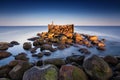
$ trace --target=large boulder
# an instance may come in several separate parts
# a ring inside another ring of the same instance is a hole
[[[32,48],[32,44],[30,42],[26,42],[23,44],[23,48],[26,50],[30,50]]]
[[[113,56],[109,55],[107,56],[105,56],[104,59],[106,62],[112,65],[116,65],[118,63],[118,59]]]
[[[75,66],[69,65],[63,65],[60,70],[59,73],[59,80],[88,80],[86,75],[83,70]]]
[[[7,50],[9,47],[9,43],[7,42],[0,42],[0,50]]]
[[[108,80],[112,75],[112,71],[108,64],[101,58],[95,55],[93,55],[93,56],[89,58],[84,61],[83,66],[86,72],[92,79],[93,80]]]
[[[52,65],[47,65],[42,67],[41,68],[36,66],[35,66],[28,70],[24,73],[23,80],[58,80],[58,71],[56,67]]]
[[[10,79],[17,80],[21,80],[25,71],[31,67],[31,64],[29,62],[25,61],[22,61],[20,62],[14,67],[13,68],[9,73],[9,76],[12,78]]]
[[[4,51],[0,52],[0,60],[4,58],[6,58],[12,55],[10,52],[2,52]]]
[[[0,69],[0,78],[5,77],[9,77],[8,73],[10,72],[12,68],[7,65],[3,65],[5,66],[1,66]]]

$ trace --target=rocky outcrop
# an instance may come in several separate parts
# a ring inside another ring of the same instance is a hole
[[[87,76],[86,75],[83,70],[75,66],[69,65],[64,65],[60,68],[59,75],[59,80],[88,80]]]
[[[92,79],[93,80],[108,80],[112,75],[112,71],[108,64],[101,58],[95,55],[92,56],[92,57],[85,60],[83,64],[83,66],[86,72]]]
[[[4,51],[0,52],[0,60],[4,58],[6,58],[12,55],[10,52],[2,52]]]
[[[35,66],[28,70],[24,73],[23,80],[58,80],[58,70],[55,66],[51,65],[48,65],[41,67],[42,68]]]

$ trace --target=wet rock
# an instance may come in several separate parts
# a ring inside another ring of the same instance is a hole
[[[67,47],[63,44],[60,44],[60,46],[59,44],[57,48],[60,50],[62,50],[66,48]]]
[[[44,60],[44,64],[52,64],[58,67],[59,67],[66,64],[65,62],[66,61],[60,58],[54,58],[52,59],[48,59]]]
[[[25,53],[19,53],[19,54],[15,56],[16,61],[17,60],[21,60],[28,61],[29,59],[28,57],[27,59],[27,54]]]
[[[14,67],[21,62],[23,61],[21,60],[15,60],[11,61],[8,65],[13,68]]]
[[[68,44],[72,44],[73,43],[73,39],[67,39],[66,43]]]
[[[0,78],[7,77],[5,78],[9,77],[8,73],[10,72],[12,68],[11,68],[7,65],[3,65],[5,66],[1,66],[0,69]]]
[[[92,41],[98,41],[98,37],[96,36],[89,36],[89,40]]]
[[[0,78],[0,80],[9,80],[11,79],[5,78]]]
[[[26,42],[23,44],[23,48],[26,50],[30,50],[32,48],[32,44],[30,42]]]
[[[99,47],[105,47],[105,44],[102,42],[100,42],[96,45]]]
[[[83,63],[83,59],[84,61],[85,56],[75,55],[71,56],[69,56],[66,58],[66,62],[69,63],[76,62],[78,64],[82,65]]]
[[[20,44],[16,41],[11,41],[10,44],[14,45],[18,45]]]
[[[6,58],[12,55],[10,52],[2,52],[4,51],[0,52],[0,60],[4,58]]]
[[[51,54],[51,52],[43,52],[41,53],[47,56],[50,56]]]
[[[36,52],[37,48],[36,46],[35,48],[31,48],[30,51],[32,53],[36,53],[37,51]]]
[[[106,62],[112,65],[116,65],[118,62],[117,58],[116,58],[113,56],[107,55],[109,56],[105,56],[104,59]]]
[[[90,43],[97,46],[99,42],[98,40],[95,40]]]
[[[25,71],[29,69],[31,66],[32,65],[28,62],[26,61],[22,61],[14,67],[9,73],[9,77],[10,75],[11,79],[16,80],[22,80],[23,75]]]
[[[40,38],[38,37],[33,37],[26,40],[34,41]]]
[[[86,75],[83,70],[77,67],[70,65],[63,65],[60,70],[59,73],[59,80],[88,80]]]
[[[83,64],[83,67],[88,75],[93,79],[91,80],[108,80],[112,75],[112,71],[108,64],[101,58],[95,55],[93,55],[93,56],[85,60]]]
[[[44,44],[45,43],[43,38],[39,38],[41,39],[38,39],[33,42],[33,46],[40,46]]]
[[[45,44],[41,46],[41,51],[46,50],[48,50],[52,52],[56,51],[57,50],[53,48],[52,45],[46,44]]]
[[[23,80],[58,80],[58,70],[55,66],[51,65],[48,65],[41,67],[42,68],[35,66],[28,70],[24,73]]]
[[[9,43],[7,42],[0,42],[0,50],[7,50],[9,47]]]
[[[66,35],[65,33],[66,37],[72,39],[73,37],[73,33],[66,33]]]
[[[80,52],[86,54],[90,54],[91,53],[88,49],[84,48],[79,49]]]
[[[95,47],[99,50],[104,51],[107,49],[104,47]]]

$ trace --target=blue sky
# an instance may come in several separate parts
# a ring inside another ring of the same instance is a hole
[[[46,25],[52,22],[53,20],[55,24],[71,24],[89,26],[94,25],[94,26],[98,25],[99,26],[109,25],[111,26],[113,25],[120,26],[120,0],[0,0],[0,26],[33,26]]]

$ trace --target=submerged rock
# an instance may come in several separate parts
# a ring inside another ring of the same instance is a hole
[[[92,79],[93,80],[108,80],[112,75],[112,71],[108,64],[101,58],[95,55],[92,56],[92,57],[85,60],[83,64],[83,66],[86,72]]]
[[[4,58],[6,58],[12,55],[10,52],[2,52],[4,51],[0,52],[0,60]]]
[[[32,44],[30,42],[26,42],[23,44],[23,48],[26,50],[30,50],[32,48]]]
[[[75,66],[69,65],[63,65],[60,70],[59,73],[59,80],[88,80],[87,76],[86,75],[83,70]]]
[[[58,80],[58,70],[55,66],[51,65],[48,65],[41,67],[42,68],[35,66],[28,70],[24,73],[23,80]]]
[[[79,49],[80,52],[86,54],[90,54],[91,53],[88,49],[84,48]]]
[[[9,73],[9,77],[10,75],[11,79],[16,80],[22,80],[23,75],[25,71],[31,67],[31,64],[29,62],[25,61],[22,61],[14,67]]]

